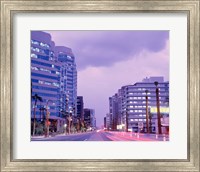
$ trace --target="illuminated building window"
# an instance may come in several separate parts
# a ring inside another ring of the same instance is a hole
[[[37,58],[37,55],[32,53],[31,56],[33,58]]]

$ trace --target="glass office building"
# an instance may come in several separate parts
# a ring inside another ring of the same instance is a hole
[[[154,83],[156,81],[158,82],[159,96],[160,111],[163,121],[164,117],[169,118],[169,81],[165,82],[163,77],[152,77],[148,78],[145,78],[142,82],[138,82],[132,85],[128,85],[124,86],[119,89],[118,93],[113,96],[109,98],[109,107],[111,119],[112,129],[116,130],[117,129],[125,130],[128,124],[128,130],[131,131],[138,132],[139,128],[138,127],[142,122],[142,131],[146,133],[146,96],[148,96],[148,103],[149,127],[151,128],[151,132],[157,132],[157,108],[156,91],[156,87]],[[148,93],[144,92],[148,89]],[[169,127],[168,125],[164,127]]]
[[[51,35],[47,33],[40,31],[31,31],[31,54],[30,52],[31,59],[31,93],[32,97],[31,106],[31,118],[33,121],[34,115],[34,110],[35,108],[36,121],[44,121],[46,118],[46,111],[50,112],[49,118],[51,123],[50,130],[57,131],[61,129],[65,122],[65,116],[67,111],[75,114],[76,110],[77,82],[77,73],[76,69],[75,58],[70,48],[64,47],[57,47],[51,39]],[[35,102],[37,95],[43,99],[37,99],[36,108],[35,106]]]

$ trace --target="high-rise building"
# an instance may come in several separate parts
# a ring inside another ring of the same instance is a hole
[[[84,108],[84,119],[85,125],[88,129],[91,125],[91,113],[90,109],[86,108]]]
[[[85,124],[88,129],[90,128],[93,129],[91,128],[96,128],[96,120],[95,113],[94,109],[85,108],[84,111],[84,120]]]
[[[112,129],[120,128],[124,130],[128,129],[128,131],[133,131],[137,132],[140,130],[143,132],[147,132],[147,125],[146,119],[148,118],[149,129],[153,132],[157,132],[157,109],[156,90],[155,81],[159,80],[158,84],[159,94],[159,100],[160,110],[161,116],[169,117],[169,82],[164,82],[163,77],[152,77],[148,78],[145,78],[142,82],[138,82],[132,85],[128,85],[121,87],[117,94],[114,95],[111,100],[109,97],[109,106],[112,110],[112,114],[110,110],[111,121],[112,119],[115,125],[113,126],[112,124]],[[148,99],[146,100],[146,95]],[[146,102],[148,106],[146,107]],[[112,108],[115,107],[115,110]],[[149,115],[146,117],[146,114]],[[117,122],[114,121],[117,119]],[[148,112],[146,113],[146,109]],[[117,104],[114,103],[117,102]],[[117,127],[115,126],[117,124]]]
[[[117,126],[119,123],[120,122],[118,118],[119,118],[119,101],[118,94],[113,95],[115,96],[109,97],[109,106],[110,104],[109,108],[110,118],[111,118],[110,123],[112,129],[115,130],[117,129]]]
[[[91,127],[92,129],[96,129],[96,123],[95,110],[94,109],[90,109],[91,115]]]
[[[112,128],[111,129],[112,125],[111,121],[112,121],[111,115],[112,114],[108,113],[106,115],[106,128],[107,130],[111,130]]]
[[[82,121],[84,121],[84,110],[83,112],[84,107],[83,96],[77,96],[77,117]]]
[[[75,60],[74,56],[70,48],[64,47],[57,47],[51,38],[51,35],[45,32],[39,31],[32,31],[31,34],[31,90],[32,99],[31,104],[31,119],[36,118],[36,120],[44,121],[47,115],[47,110],[49,113],[49,119],[51,124],[50,126],[50,130],[55,131],[59,131],[66,121],[65,115],[68,113],[76,114],[76,107],[77,85],[77,74]],[[38,99],[39,96],[42,99]],[[36,106],[34,105],[36,101]]]
[[[55,58],[58,64],[60,64],[61,68],[60,73],[60,95],[59,100],[60,108],[60,112],[64,111],[70,113],[75,116],[77,115],[77,72],[76,67],[75,58],[73,54],[71,49],[67,47],[61,46],[56,46],[55,49]]]
[[[104,117],[104,129],[108,128],[107,127],[106,122],[106,117]]]

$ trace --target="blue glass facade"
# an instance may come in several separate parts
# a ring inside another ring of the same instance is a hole
[[[61,111],[73,110],[75,112],[76,99],[75,98],[77,94],[77,85],[76,87],[77,79],[77,73],[76,69],[75,58],[70,48],[64,47],[60,48],[55,46],[55,43],[51,39],[51,35],[47,33],[39,31],[31,31],[31,45],[30,49],[31,63],[31,92],[32,96],[37,95],[41,97],[42,101],[37,100],[36,107],[35,106],[36,114],[36,119],[43,121],[46,115],[46,108],[50,113],[49,119],[55,120],[58,126],[57,129],[61,127],[65,122],[65,115]],[[34,105],[36,100],[32,99],[31,104],[31,116],[33,120],[34,114]],[[68,104],[67,106],[66,100],[68,96],[69,100]]]

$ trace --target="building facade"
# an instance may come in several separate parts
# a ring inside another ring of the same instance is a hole
[[[36,119],[36,121],[45,121],[46,117],[49,116],[50,126],[50,131],[57,132],[55,131],[60,131],[66,121],[66,113],[71,112],[74,116],[76,113],[76,109],[77,83],[77,73],[76,69],[75,58],[70,48],[64,47],[57,47],[51,39],[51,35],[47,33],[40,31],[31,31],[31,54],[30,52],[31,59],[31,94],[32,98],[31,103],[31,120]],[[38,99],[39,96],[42,99]],[[49,114],[46,113],[49,112]]]
[[[92,130],[90,129],[95,129],[96,127],[96,120],[95,113],[94,109],[85,108],[84,111],[84,120],[86,127],[86,128]]]
[[[61,67],[60,72],[60,85],[59,104],[59,111],[60,113],[65,112],[72,114],[74,116],[78,115],[77,114],[77,72],[76,67],[75,58],[73,54],[71,49],[67,47],[61,46],[56,46],[55,49],[55,57],[56,61],[60,66]]]
[[[114,123],[111,128],[114,130],[118,129],[131,131],[138,132],[147,132],[147,119],[148,121],[148,126],[149,130],[153,133],[157,132],[157,112],[152,112],[152,108],[157,108],[156,91],[156,86],[154,82],[158,82],[157,86],[159,91],[159,101],[160,109],[166,109],[161,112],[161,117],[169,117],[169,82],[164,82],[164,77],[151,77],[149,78],[145,78],[142,82],[138,82],[132,85],[128,85],[121,87],[117,94],[112,97],[112,104],[109,97],[109,106],[113,113],[110,112],[112,123]],[[114,105],[116,110],[114,111],[113,105]],[[114,102],[118,102],[116,106]],[[118,99],[118,101],[115,100]]]
[[[82,121],[84,121],[84,109],[83,111],[84,107],[83,96],[77,96],[77,117]]]
[[[111,130],[113,125],[111,124],[113,124],[112,121],[112,117],[110,113],[107,113],[106,116],[106,130]]]

